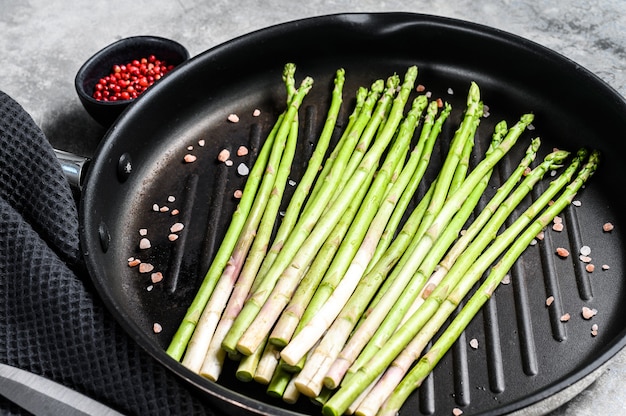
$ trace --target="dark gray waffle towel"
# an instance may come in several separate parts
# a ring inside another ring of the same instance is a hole
[[[108,313],[94,291],[86,274],[79,249],[78,216],[75,201],[52,148],[42,132],[21,106],[4,93],[0,92],[0,361],[25,369],[62,383],[129,415],[195,415],[212,414],[184,384],[132,341]],[[0,413],[14,415],[26,413],[0,397]]]

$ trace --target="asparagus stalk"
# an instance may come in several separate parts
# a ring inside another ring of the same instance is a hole
[[[265,274],[258,278],[262,279],[247,301],[224,338],[221,346],[228,352],[237,352],[237,343],[252,322],[267,299],[282,273],[289,265],[295,254],[306,239],[317,222],[323,210],[329,202],[335,187],[354,148],[359,136],[384,85],[382,81],[374,83],[356,122],[349,134],[330,170],[324,179],[322,187],[319,191],[317,196],[297,221],[284,244],[278,250],[278,254]]]
[[[396,415],[410,393],[420,386],[426,376],[430,373],[486,302],[491,297],[503,278],[539,232],[549,224],[566,206],[570,204],[577,193],[595,171],[599,162],[599,152],[592,152],[587,163],[581,170],[575,180],[570,183],[556,201],[547,208],[529,225],[492,268],[484,282],[428,352],[423,356],[392,393],[378,414],[383,416],[390,415]],[[465,296],[465,288],[457,288],[448,296],[447,301],[454,309]]]
[[[429,205],[410,244],[402,254],[398,264],[381,290],[382,295],[374,301],[376,306],[368,312],[368,316],[358,328],[357,333],[363,334],[352,338],[344,351],[345,357],[353,361],[363,348],[383,319],[391,308],[411,277],[412,271],[416,269],[445,224],[454,213],[451,209],[446,213],[447,217],[439,221],[443,224],[431,230],[427,227],[437,218],[436,216],[443,206],[448,194],[450,186],[464,151],[469,146],[467,142],[474,140],[474,135],[479,119],[482,114],[482,104],[480,100],[480,91],[476,83],[471,83],[467,98],[467,106],[464,118],[459,127],[456,131],[449,150],[439,173]],[[455,198],[457,210],[480,178],[474,175],[473,182],[466,186],[462,194]],[[387,320],[384,330],[379,332],[379,339],[383,339],[381,334],[392,332],[394,323]],[[367,354],[375,353],[375,347],[369,347]],[[482,172],[488,172],[490,168]]]
[[[195,372],[200,372],[216,329],[228,302],[236,282],[246,290],[251,285],[254,275],[249,273],[249,278],[240,279],[240,272],[251,248],[251,256],[262,257],[265,253],[265,248],[270,238],[270,233],[262,230],[272,228],[278,212],[295,153],[298,136],[298,124],[297,115],[291,122],[291,127],[282,154],[278,151],[274,155],[270,155],[265,174],[252,209],[228,263],[223,272],[201,316],[182,361],[183,365]],[[274,150],[282,150],[279,142]],[[210,376],[217,379],[217,374]]]
[[[549,187],[506,230],[502,232],[483,253],[484,240],[491,241],[496,230],[492,230],[487,226],[457,261],[442,282],[429,296],[420,309],[413,314],[386,342],[384,348],[365,366],[361,366],[350,378],[350,383],[343,383],[342,386],[326,405],[325,414],[341,414],[351,401],[392,363],[395,357],[401,352],[432,317],[452,290],[460,285],[472,287],[482,274],[515,239],[520,233],[551,200],[570,180],[585,156],[585,152],[581,151],[566,170],[555,180],[551,182]],[[507,199],[513,202],[514,198],[514,193]]]
[[[397,138],[389,153],[388,157],[380,170],[376,173],[376,177],[352,224],[322,282],[315,293],[307,312],[312,318],[303,324],[298,333],[280,354],[287,364],[293,365],[302,359],[306,353],[321,336],[332,322],[360,279],[387,221],[393,211],[394,203],[383,204],[384,189],[393,182],[393,194],[399,194],[404,189],[416,166],[420,155],[412,157],[401,181],[392,182],[391,174],[393,169],[404,160],[413,135],[418,121],[427,103],[426,96],[419,96],[414,102],[399,130]],[[287,341],[287,337],[282,337],[281,341]]]
[[[424,335],[421,339],[419,334],[431,334],[433,326],[443,324],[435,317],[441,317],[441,307],[426,323],[418,335],[392,363],[393,370],[388,372],[383,379],[372,391],[359,411],[363,414],[375,414],[375,411],[408,369],[408,368],[421,352],[430,339]],[[495,230],[499,229],[517,206],[544,175],[547,171],[561,167],[560,163],[567,157],[568,152],[562,151],[555,151],[547,156],[541,164],[534,169],[505,201],[503,201],[494,215],[491,222],[486,225],[483,231],[486,235],[491,236]],[[478,218],[471,224],[470,229],[475,229],[486,222],[480,217],[489,216],[490,209],[499,198],[497,192]],[[498,190],[506,189],[508,185],[524,165],[526,160],[530,159],[535,143],[538,147],[539,140],[537,138],[530,147],[526,156],[504,185]],[[407,315],[412,316],[429,296],[430,289],[421,293],[414,305],[414,310]],[[487,242],[488,238],[483,240],[484,244],[472,247],[473,252],[479,252]],[[459,246],[464,246],[465,235],[457,243],[452,251]],[[552,195],[560,188],[554,187],[548,194]],[[432,281],[436,273],[429,280],[431,286],[437,283]],[[464,273],[463,278],[468,279],[468,273]],[[547,198],[542,198],[545,203]],[[572,176],[567,174],[565,178]]]
[[[275,221],[283,198],[284,188],[288,178],[297,140],[298,124],[296,116],[292,126],[291,134],[285,153],[284,160],[279,167],[276,179],[277,185],[271,194],[252,246],[226,306],[223,310],[216,308],[214,317],[221,317],[216,327],[212,329],[213,334],[205,351],[202,365],[199,369],[200,374],[215,381],[219,376],[225,355],[221,347],[224,338],[242,307],[254,283],[263,261],[270,262],[269,253],[265,259]],[[344,71],[340,69],[336,72],[335,83],[330,106],[325,124],[311,159],[294,195],[290,201],[285,215],[277,233],[276,240],[280,240],[292,229],[301,205],[317,173],[325,155],[342,101],[342,90],[344,82]]]
[[[367,267],[364,273],[369,273],[391,243],[410,203],[413,198],[429,164],[435,142],[441,130],[441,126],[449,114],[450,106],[447,105],[436,125],[438,107],[437,102],[433,101],[427,107],[418,143],[413,152],[421,155],[420,159],[414,173],[397,203],[394,204],[394,211],[388,221]]]
[[[290,265],[283,272],[278,283],[280,286],[264,304],[258,317],[254,316],[251,326],[247,329],[236,344],[237,350],[244,354],[252,353],[260,341],[271,329],[299,281],[304,270],[309,266],[312,259],[330,233],[332,229],[351,201],[346,195],[355,195],[386,149],[391,141],[403,115],[403,110],[417,75],[417,67],[410,67],[407,71],[402,87],[394,100],[393,107],[385,124],[383,132],[373,144],[371,148],[366,154],[358,168],[347,183],[344,189],[344,197],[336,199],[332,206],[320,219],[305,242],[297,251]]]
[[[339,242],[352,238],[346,236],[351,223],[357,212],[365,195],[360,192],[350,204],[347,210],[329,236],[320,251],[315,257],[309,270],[305,275],[285,309],[278,320],[270,336],[270,342],[282,346],[286,345],[293,334],[318,285],[325,275],[335,275],[339,274],[330,270],[326,273],[339,247]],[[366,132],[372,126],[383,120],[383,115],[387,113],[387,109],[390,105],[397,86],[397,82],[389,82],[384,98],[380,100],[376,113],[376,120],[368,125],[363,135],[372,135]],[[335,194],[342,194],[339,190]],[[364,148],[366,143],[359,147]],[[368,179],[369,184],[372,179]],[[349,168],[346,170],[355,170]]]
[[[227,265],[232,253],[246,222],[251,209],[272,151],[275,138],[283,124],[283,120],[294,114],[297,108],[292,110],[289,106],[285,113],[279,117],[272,130],[266,139],[256,162],[251,170],[245,185],[241,200],[232,216],[231,221],[220,246],[199,288],[180,325],[167,348],[166,353],[177,361],[181,359],[194,332],[199,319],[224,269]],[[295,64],[289,63],[284,66],[283,79],[289,91],[294,80],[293,76],[295,69]]]
[[[343,88],[345,81],[345,70],[340,68],[336,71],[333,90],[331,94],[331,102],[322,131],[317,142],[315,149],[288,205],[271,247],[259,267],[258,274],[263,276],[272,263],[287,237],[294,227],[301,212],[302,207],[318,174],[329,146],[343,100]],[[366,91],[360,90],[357,96],[357,104],[354,112],[350,117],[346,131],[349,132],[358,112],[361,108],[365,99]]]

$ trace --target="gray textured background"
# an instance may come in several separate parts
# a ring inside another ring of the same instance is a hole
[[[55,146],[89,157],[105,132],[82,108],[74,91],[73,82],[75,73],[82,63],[99,49],[123,37],[150,34],[173,38],[188,48],[192,56],[232,38],[267,26],[296,19],[331,13],[350,12],[409,11],[456,18],[492,26],[524,37],[557,51],[593,72],[626,97],[626,0],[558,0],[540,1],[528,0],[474,1],[466,0],[386,1],[382,0],[289,2],[285,0],[246,1],[168,0],[101,1],[77,0],[72,2],[48,0],[0,0],[0,89],[18,101],[30,114]],[[626,415],[626,351],[622,351],[595,375],[583,382],[596,381],[550,415],[554,416],[569,415],[579,416]],[[570,398],[565,394],[523,413],[524,415],[541,414]],[[568,391],[572,394],[586,386],[581,385]]]

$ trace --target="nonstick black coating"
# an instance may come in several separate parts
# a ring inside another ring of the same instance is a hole
[[[296,63],[298,81],[310,74],[316,81],[301,110],[302,138],[292,177],[297,182],[323,124],[336,68],[345,68],[344,104],[339,123],[344,123],[353,106],[355,89],[395,73],[403,75],[410,64],[419,66],[418,83],[454,106],[433,162],[444,154],[447,143],[462,116],[469,82],[476,81],[491,112],[480,124],[476,152],[483,152],[496,122],[505,119],[511,126],[525,112],[535,113],[534,130],[526,132],[514,150],[498,167],[491,191],[514,166],[532,137],[542,137],[542,156],[555,147],[575,151],[582,146],[602,150],[602,166],[577,199],[582,203],[565,210],[565,232],[547,231],[545,240],[529,248],[512,271],[511,284],[502,286],[420,391],[412,396],[401,414],[449,414],[454,407],[462,407],[466,414],[501,414],[525,408],[561,391],[601,366],[626,343],[626,290],[623,277],[623,204],[614,189],[625,182],[626,104],[617,93],[584,68],[539,45],[504,32],[461,21],[415,14],[392,13],[388,14],[349,14],[318,17],[287,23],[246,35],[202,53],[184,64],[130,107],[109,131],[96,154],[87,177],[81,205],[81,235],[91,275],[107,306],[135,340],[165,365],[200,390],[226,414],[320,414],[320,409],[303,400],[292,406],[267,397],[260,385],[236,381],[227,368],[218,385],[203,379],[168,357],[164,351],[191,301],[237,202],[231,194],[246,181],[234,171],[240,160],[251,166],[257,149],[284,106],[285,94],[281,76],[285,62]],[[216,154],[225,146],[233,151],[243,143],[254,151],[247,157],[233,157],[236,166],[228,168],[216,162]],[[153,264],[166,278],[153,285],[149,276],[127,266],[131,255]],[[580,245],[590,246],[596,270],[588,274],[577,257]],[[177,242],[167,241],[168,227],[178,220],[186,224]],[[138,250],[139,232],[146,227],[153,246],[148,250]],[[573,254],[566,261],[555,257],[554,248],[567,246]],[[583,305],[599,310],[590,322],[579,315]],[[181,210],[179,216],[153,211],[153,204]],[[616,229],[605,234],[601,226],[610,220]],[[198,156],[195,163],[182,162],[187,152]],[[480,341],[478,350],[466,346],[472,337]],[[230,113],[239,114],[239,124],[226,121]],[[545,299],[554,294],[555,306],[546,308]],[[591,324],[598,323],[598,336],[591,337]],[[566,324],[558,318],[567,311],[572,317]],[[161,334],[152,332],[155,321],[163,326]],[[262,115],[251,116],[256,108]]]

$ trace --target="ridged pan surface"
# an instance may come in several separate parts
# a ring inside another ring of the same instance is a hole
[[[108,132],[94,158],[81,204],[83,245],[94,282],[109,309],[134,338],[167,367],[204,392],[208,400],[227,414],[316,415],[322,411],[304,399],[292,406],[266,396],[263,386],[236,381],[231,367],[226,369],[218,383],[210,382],[185,369],[164,352],[197,289],[237,204],[232,192],[242,188],[246,178],[236,173],[239,162],[252,166],[257,150],[286,104],[282,73],[285,62],[296,63],[296,80],[312,75],[315,82],[301,109],[301,139],[291,178],[298,182],[326,117],[335,70],[345,68],[346,82],[339,126],[344,125],[353,107],[356,89],[395,73],[403,75],[409,66],[418,65],[418,83],[453,106],[432,159],[437,167],[463,114],[469,82],[476,81],[491,114],[480,123],[473,162],[482,156],[497,121],[506,120],[511,126],[523,113],[535,113],[534,130],[525,132],[516,146],[498,166],[487,193],[491,194],[517,163],[533,136],[543,138],[539,159],[556,147],[574,152],[584,146],[602,151],[601,167],[577,198],[580,204],[569,206],[563,214],[565,229],[559,233],[547,229],[544,240],[528,248],[512,270],[510,284],[501,286],[420,390],[411,397],[400,414],[449,414],[454,407],[461,407],[466,414],[502,414],[527,407],[570,386],[606,362],[625,344],[626,291],[624,278],[624,206],[616,188],[626,180],[626,104],[618,94],[585,69],[546,48],[507,33],[461,21],[422,15],[393,13],[331,15],[292,22],[255,32],[211,49],[187,62],[132,106]],[[158,284],[128,265],[130,256],[152,264],[165,278]],[[246,157],[231,156],[235,165],[229,168],[215,160],[222,147],[234,151],[243,144],[252,150]],[[596,270],[589,274],[577,255],[581,246],[589,246]],[[177,221],[185,225],[176,242],[168,241],[169,227]],[[153,247],[139,250],[140,229],[146,229]],[[599,311],[591,321],[583,319],[580,312],[584,305]],[[566,260],[556,257],[555,248],[565,247],[573,254]],[[226,120],[231,112],[241,117],[237,124]],[[603,232],[605,222],[614,223],[614,232]],[[194,163],[184,163],[186,153],[197,157]],[[547,296],[555,296],[553,307],[545,307]],[[472,338],[478,339],[478,349],[468,347]],[[153,332],[153,323],[162,325],[162,333]],[[590,334],[593,323],[598,325],[597,337]],[[559,318],[567,312],[572,318],[566,323]]]

